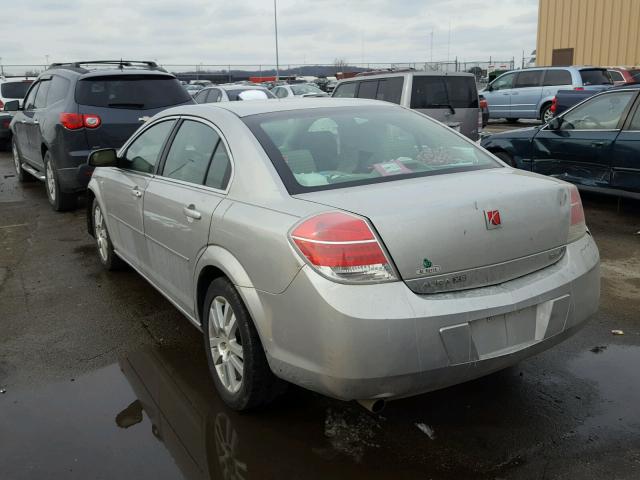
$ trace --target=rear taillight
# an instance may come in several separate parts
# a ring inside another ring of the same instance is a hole
[[[10,119],[4,119],[2,123],[3,128],[5,129],[9,129],[11,121]]]
[[[0,109],[1,111],[4,107],[4,102],[0,100]]]
[[[488,102],[485,98],[485,100],[480,100],[479,104],[481,109],[487,109],[488,107]]]
[[[552,100],[552,105],[551,103],[550,111],[554,113],[556,112],[557,104],[557,98],[554,96]]]
[[[75,130],[83,128],[98,128],[101,124],[101,120],[99,116],[94,114],[61,113],[60,114],[59,119],[63,127],[69,130]]]
[[[570,186],[570,205],[571,209],[570,214],[570,224],[567,243],[573,242],[581,238],[587,232],[584,213],[580,195],[576,186]]]
[[[294,228],[290,235],[293,244],[310,265],[326,277],[343,282],[381,282],[398,280],[388,258],[368,223],[362,218],[340,212],[329,212],[317,215],[305,220]]]
[[[585,90],[584,87],[574,87],[574,90],[577,91],[583,91]]]

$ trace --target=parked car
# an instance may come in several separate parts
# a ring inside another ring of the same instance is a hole
[[[419,72],[411,71],[390,72],[379,74],[353,77],[339,82],[331,96],[338,98],[363,98],[383,100],[414,109],[439,121],[473,140],[477,140],[482,126],[482,117],[474,74],[467,73],[451,73]]]
[[[606,68],[586,67],[546,67],[544,68],[530,68],[508,72],[503,74],[490,83],[481,93],[489,104],[490,119],[503,118],[513,122],[521,118],[538,119],[547,122],[554,116],[550,109],[552,101],[558,90],[563,89],[579,88],[587,90],[596,90],[603,85],[614,85]]]
[[[489,112],[488,103],[486,99],[480,93],[479,98],[479,106],[481,111],[482,119],[482,126],[483,128],[488,124],[489,116],[490,118]]]
[[[603,88],[596,90],[559,90],[553,98],[551,110],[554,116],[557,116],[575,105],[592,96],[598,93],[616,87],[607,86],[603,86]]]
[[[325,87],[327,93],[330,94],[334,91],[336,86],[337,86],[337,80],[329,80]]]
[[[182,87],[176,77],[158,68],[154,62],[133,62],[121,60],[114,62],[78,62],[66,64],[54,64],[39,76],[28,91],[23,108],[15,101],[7,102],[4,109],[16,111],[12,125],[12,149],[17,175],[21,181],[27,181],[30,174],[45,182],[49,201],[55,211],[69,210],[75,207],[78,194],[84,191],[89,181],[90,172],[85,167],[87,155],[93,148],[120,147],[131,134],[147,119],[167,107],[194,102]]]
[[[184,85],[183,87],[193,98],[198,93],[204,88],[202,85],[198,84],[187,84],[189,85]]]
[[[266,88],[261,86],[241,85],[233,84],[231,85],[221,85],[206,88],[197,93],[194,98],[197,103],[211,103],[232,101],[243,100],[242,96],[247,94],[247,92],[259,92],[259,95],[253,95],[257,98],[268,99],[277,98]]]
[[[615,88],[595,95],[561,114],[544,126],[510,131],[492,135],[482,140],[482,146],[513,166],[556,177],[576,184],[580,189],[626,197],[640,198],[640,165],[637,160],[640,156],[640,114],[638,94],[640,86],[628,86],[624,88]]]
[[[17,100],[22,104],[22,102],[29,88],[34,81],[34,77],[0,77],[0,111],[8,101]]]
[[[303,83],[299,83],[295,84],[285,84],[277,86],[272,89],[272,93],[278,98],[290,98],[288,99],[299,97],[326,97],[328,94],[319,89],[315,84]]]
[[[636,68],[610,67],[609,66],[608,71],[615,85],[621,85],[639,82],[640,80],[640,69]]]
[[[587,231],[577,188],[562,181],[512,169],[470,141],[423,115],[390,103],[345,99],[302,99],[283,102],[233,102],[172,108],[155,116],[119,150],[95,150],[87,160],[95,169],[88,189],[88,228],[96,240],[98,259],[109,270],[124,261],[137,270],[203,332],[210,370],[221,399],[239,411],[270,402],[281,390],[284,380],[342,400],[361,400],[376,410],[385,400],[417,394],[472,379],[506,367],[571,336],[597,308],[599,295],[598,249]]]
[[[12,134],[11,136],[10,124],[13,118],[12,112],[0,112],[0,148],[7,149],[5,148],[10,148]]]

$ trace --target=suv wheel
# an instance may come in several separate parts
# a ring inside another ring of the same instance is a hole
[[[64,211],[76,208],[77,202],[77,195],[74,193],[65,193],[60,190],[57,172],[53,163],[51,154],[48,150],[44,155],[45,180],[47,195],[50,204],[55,211]]]
[[[228,279],[221,277],[216,279],[210,284],[205,299],[202,324],[208,365],[218,393],[227,405],[236,410],[246,410],[270,404],[283,390],[286,384],[275,376],[270,369],[257,332],[249,314],[236,289]]]
[[[124,266],[124,262],[115,254],[111,240],[108,231],[105,219],[97,199],[94,198],[91,211],[92,215],[91,219],[93,227],[99,259],[103,266],[108,270],[119,270]]]
[[[11,148],[17,177],[20,182],[27,182],[35,180],[35,177],[27,173],[22,167],[22,161],[17,145],[15,138],[13,138],[11,142]]]

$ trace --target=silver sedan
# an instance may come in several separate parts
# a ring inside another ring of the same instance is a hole
[[[340,99],[306,99],[287,102],[260,101],[184,106],[163,111],[138,130],[120,150],[97,150],[88,159],[95,170],[89,185],[88,223],[101,263],[110,270],[129,263],[203,332],[208,360],[218,393],[231,407],[243,410],[273,401],[288,382],[343,400],[358,400],[376,409],[386,400],[423,393],[489,374],[548,348],[572,335],[599,307],[599,253],[586,225],[577,188],[559,180],[512,169],[461,135],[418,113],[386,102]]]

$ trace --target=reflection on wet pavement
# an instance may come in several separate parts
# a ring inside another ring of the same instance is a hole
[[[0,398],[0,438],[3,444],[0,463],[11,480],[26,478],[103,478],[272,479],[305,478],[538,478],[540,459],[551,463],[566,455],[580,457],[583,445],[606,438],[607,430],[616,430],[617,438],[637,439],[640,429],[638,365],[640,348],[610,345],[596,353],[587,350],[568,364],[569,373],[551,372],[538,377],[524,369],[512,369],[467,384],[415,398],[391,403],[382,416],[373,416],[356,405],[337,402],[295,388],[274,408],[250,414],[239,414],[224,407],[213,389],[203,355],[176,349],[151,348],[124,355],[118,363],[68,382],[52,384],[34,391],[9,392]],[[573,375],[572,383],[580,386],[568,390],[565,375]]]

